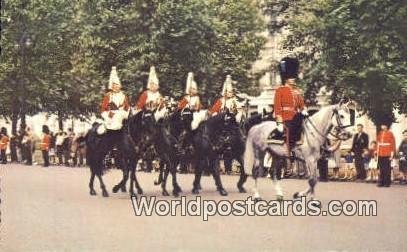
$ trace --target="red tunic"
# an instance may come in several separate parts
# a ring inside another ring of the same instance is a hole
[[[100,105],[101,112],[109,111],[109,105],[112,101],[111,102],[111,97],[112,93],[110,92],[108,92],[104,97],[102,101],[101,106]],[[124,99],[123,103],[118,105],[118,107],[123,107],[127,112],[129,109],[129,104],[128,97],[124,95]]]
[[[184,97],[178,102],[178,110],[181,110],[185,108],[188,104],[188,100]]]
[[[219,98],[215,103],[210,110],[209,109],[210,114],[219,113],[222,109],[223,103],[222,101],[223,97],[221,98]]]
[[[394,136],[391,131],[380,131],[377,137],[377,153],[379,157],[389,157],[393,154],[392,153],[394,154],[396,149]]]
[[[147,91],[144,91],[140,96],[138,99],[137,103],[136,104],[136,108],[140,110],[143,109],[146,103],[148,96]]]
[[[0,141],[0,150],[6,150],[9,142],[9,137],[5,135],[3,136],[2,137]]]
[[[288,86],[281,86],[275,91],[274,104],[274,110],[276,118],[281,117],[283,121],[287,121],[292,120],[295,114],[304,108],[304,102],[303,98],[298,89]]]
[[[46,134],[45,133],[42,139],[41,146],[41,150],[49,151],[48,150],[50,145],[51,139],[50,135]]]
[[[178,103],[178,110],[182,110],[183,109],[188,105],[190,105],[190,108],[194,110],[200,110],[201,108],[200,99],[199,101],[199,96],[193,96],[185,95]],[[194,103],[196,104],[193,104]]]

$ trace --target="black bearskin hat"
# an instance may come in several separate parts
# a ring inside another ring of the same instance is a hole
[[[48,126],[47,125],[43,125],[42,130],[43,133],[48,134],[49,134],[50,131]]]
[[[279,66],[280,75],[283,83],[284,85],[285,80],[294,78],[298,78],[299,65],[299,61],[295,58],[285,57],[280,61],[278,68]]]

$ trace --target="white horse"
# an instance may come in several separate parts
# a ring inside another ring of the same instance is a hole
[[[309,178],[308,182],[309,186],[305,191],[294,193],[294,198],[296,198],[310,194],[312,200],[315,195],[315,186],[317,182],[317,162],[320,157],[320,150],[329,135],[335,138],[343,140],[348,139],[353,135],[345,129],[353,124],[353,120],[347,103],[342,102],[338,104],[325,107],[310,117],[306,118],[303,123],[303,141],[302,145],[298,146],[293,149],[296,158],[305,164],[308,172]],[[265,152],[269,154],[274,158],[281,159],[287,159],[289,155],[286,144],[272,144],[267,141],[268,136],[277,126],[276,121],[267,121],[252,127],[249,132],[246,142],[246,147],[244,157],[244,167],[247,174],[252,173],[253,169],[259,167],[260,162],[259,158],[264,156]],[[278,180],[273,175],[273,181],[277,196],[280,201],[283,197],[282,189]],[[254,197],[257,200],[261,199],[257,186],[257,178],[254,171],[253,176],[255,180]]]

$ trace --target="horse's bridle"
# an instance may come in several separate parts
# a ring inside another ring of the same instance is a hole
[[[332,136],[334,139],[341,140],[346,140],[348,139],[340,136],[340,135],[343,130],[344,129],[353,125],[343,125],[340,119],[340,116],[337,109],[335,108],[333,111],[331,118],[335,116],[336,122],[337,122],[337,126],[334,127],[332,124],[328,127],[328,132],[324,134],[325,133],[321,133],[309,117],[305,117],[307,118],[305,120],[309,122],[314,129],[319,135],[325,139],[329,136],[328,135]],[[337,133],[336,134],[332,133],[332,129],[336,129],[335,130]]]

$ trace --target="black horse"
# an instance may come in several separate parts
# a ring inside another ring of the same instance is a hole
[[[173,195],[177,197],[182,191],[176,180],[176,164],[178,163],[177,140],[170,132],[168,125],[168,119],[164,118],[156,120],[154,115],[155,111],[145,110],[129,118],[129,128],[130,134],[136,143],[141,153],[144,153],[154,148],[160,161],[160,171],[158,181],[154,183],[157,185],[161,185],[162,189],[162,196],[168,196],[169,194],[166,189],[166,181],[170,172],[172,176]]]
[[[194,132],[191,127],[193,119],[193,112],[188,107],[180,111],[176,110],[170,115],[168,119],[168,123],[169,129],[172,135],[177,138],[178,144],[178,148],[180,171],[182,173],[187,173],[188,167],[192,164],[195,157],[194,152],[193,138]]]
[[[105,168],[103,161],[108,153],[112,151],[115,146],[120,154],[116,156],[116,162],[123,172],[123,178],[118,184],[113,187],[113,192],[116,193],[120,188],[124,193],[126,190],[126,185],[130,172],[131,183],[129,191],[131,195],[135,195],[134,188],[134,182],[139,194],[142,194],[143,192],[137,180],[135,172],[135,165],[138,159],[137,152],[133,141],[128,134],[127,127],[125,126],[120,130],[114,130],[116,131],[108,130],[104,135],[98,135],[96,130],[99,125],[98,123],[94,123],[92,127],[88,132],[86,136],[86,146],[87,150],[86,152],[87,164],[90,166],[91,174],[89,185],[91,195],[96,195],[96,192],[93,186],[95,176],[98,177],[102,191],[102,194],[105,198],[109,196],[102,178]]]
[[[221,113],[212,117],[200,124],[193,136],[195,159],[195,179],[193,183],[193,193],[198,195],[200,188],[200,181],[203,169],[205,165],[208,165],[214,178],[217,189],[222,196],[226,196],[227,192],[223,187],[221,182],[219,170],[219,162],[226,149],[232,147],[231,152],[236,159],[241,163],[244,150],[244,141],[234,115],[228,111]],[[241,175],[237,185],[240,192],[245,192],[243,185],[247,178],[247,176],[244,171],[243,166],[241,166]]]

